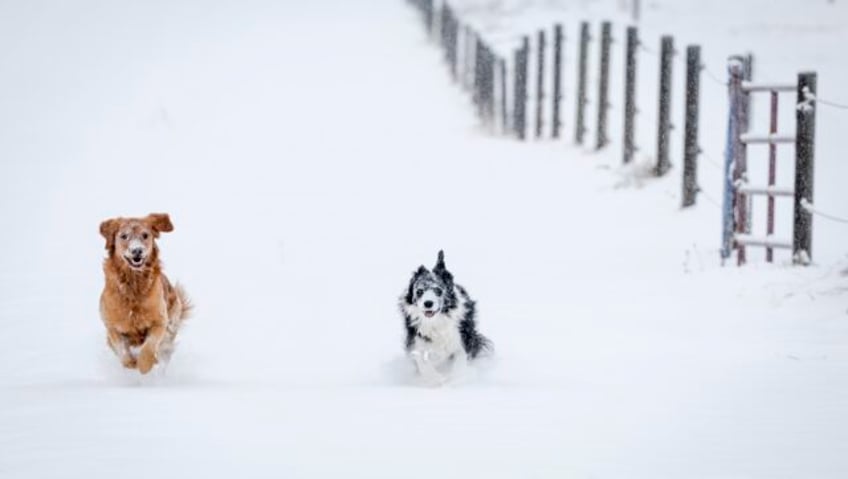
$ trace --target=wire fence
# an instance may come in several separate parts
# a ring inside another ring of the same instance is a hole
[[[629,26],[622,42],[614,41],[610,22],[602,22],[599,37],[593,38],[588,22],[581,22],[579,31],[568,44],[578,46],[576,56],[561,52],[559,40],[564,39],[561,23],[523,36],[492,29],[483,29],[487,37],[458,15],[447,0],[407,0],[421,11],[427,33],[444,49],[452,76],[471,97],[478,115],[491,132],[513,137],[520,141],[543,137],[546,130],[552,139],[561,138],[561,99],[571,96],[574,113],[574,142],[581,147],[588,132],[596,136],[595,150],[608,148],[607,127],[610,105],[608,87],[610,44],[621,43],[625,49],[625,72],[623,162],[630,163],[639,149],[633,133],[637,128],[637,76],[638,54],[643,54],[660,63],[658,113],[656,119],[657,149],[654,155],[643,153],[642,158],[655,160],[654,175],[664,176],[672,169],[669,157],[669,139],[674,133],[671,111],[672,64],[681,64],[686,75],[682,207],[691,207],[699,196],[708,204],[723,211],[723,221],[740,221],[726,208],[736,208],[748,201],[740,191],[745,188],[768,197],[770,225],[775,188],[772,177],[767,187],[748,186],[744,152],[747,143],[766,143],[773,152],[776,142],[796,143],[796,163],[800,157],[804,168],[796,167],[796,186],[801,185],[801,190],[795,192],[795,227],[810,228],[811,222],[799,223],[797,211],[845,224],[848,220],[812,207],[812,169],[816,104],[840,111],[848,110],[848,104],[816,96],[814,72],[811,84],[801,84],[805,73],[798,76],[797,90],[804,95],[796,107],[798,121],[810,122],[799,126],[796,135],[777,135],[776,131],[758,135],[749,133],[751,106],[749,92],[796,91],[795,84],[756,84],[751,81],[753,54],[732,56],[728,61],[728,72],[719,72],[701,61],[700,45],[688,45],[682,55],[675,47],[673,36],[662,36],[659,50],[650,48],[639,38],[637,26]],[[729,106],[727,143],[723,158],[714,158],[700,148],[698,134],[701,77],[710,85],[709,102],[715,102],[717,98]],[[723,193],[711,192],[697,176],[699,162],[721,173]],[[562,56],[578,66],[576,78],[571,84],[578,91],[572,96],[562,92]],[[741,102],[734,111],[732,67],[738,64],[747,72],[736,85]],[[598,63],[586,60],[589,43],[596,44]],[[598,111],[594,125],[587,110],[590,106]],[[594,76],[588,73],[588,65],[600,69]],[[739,229],[751,228],[748,216]],[[810,259],[808,244],[801,256]],[[535,107],[535,115],[528,112],[531,101]],[[552,75],[551,81],[543,79],[542,75]],[[590,77],[596,84],[592,86],[586,84]],[[729,129],[737,122],[733,135]],[[501,57],[504,49],[513,50]]]

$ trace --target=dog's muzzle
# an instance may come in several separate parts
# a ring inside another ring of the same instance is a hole
[[[143,255],[134,255],[130,256],[124,256],[125,259],[131,267],[135,268],[139,268],[143,266],[145,262],[145,259]]]

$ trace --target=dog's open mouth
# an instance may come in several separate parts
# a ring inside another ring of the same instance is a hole
[[[425,311],[424,313],[425,317],[429,318],[433,317],[436,313],[436,311],[434,310],[430,311]]]
[[[135,268],[139,268],[143,266],[144,262],[144,258],[142,257],[125,257],[126,260],[131,267]]]

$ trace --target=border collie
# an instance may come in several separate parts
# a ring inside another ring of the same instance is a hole
[[[406,336],[405,347],[408,354],[413,359],[422,378],[430,384],[443,384],[446,380],[445,373],[449,365],[455,367],[464,367],[468,359],[473,359],[482,353],[491,350],[491,342],[476,330],[475,319],[475,303],[469,296],[465,289],[454,283],[452,274],[446,269],[443,251],[439,251],[436,265],[431,271],[422,265],[413,274],[406,291],[400,298],[399,305],[405,321]]]

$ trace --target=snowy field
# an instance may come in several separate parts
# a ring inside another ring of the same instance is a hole
[[[458,10],[508,53],[517,37],[563,17],[571,43],[580,18],[616,20],[610,148],[600,154],[572,146],[574,43],[566,45],[564,122],[569,141],[520,143],[488,135],[477,124],[467,98],[449,79],[437,48],[426,40],[416,13],[403,0],[268,2],[182,2],[0,2],[0,290],[0,478],[164,477],[845,478],[848,465],[848,226],[814,219],[814,266],[792,267],[785,252],[768,266],[760,249],[750,249],[751,264],[741,269],[719,263],[720,212],[703,196],[692,210],[680,211],[680,142],[672,141],[674,169],[662,180],[639,177],[640,166],[652,162],[657,66],[647,51],[640,58],[640,158],[637,167],[620,168],[620,62],[625,14],[617,0],[461,2]],[[731,18],[723,2],[656,0],[645,2],[642,39],[654,51],[661,33],[675,34],[680,51],[687,42],[701,42],[707,67],[722,76],[726,56],[751,49],[757,56],[756,78],[792,81],[800,69],[818,70],[820,97],[848,103],[848,2],[739,0],[740,14]],[[98,309],[104,251],[97,224],[106,217],[154,212],[169,211],[176,229],[159,240],[168,275],[184,284],[197,306],[167,373],[145,377],[123,370],[107,348]],[[441,247],[456,278],[479,302],[481,331],[495,341],[496,355],[441,389],[420,387],[402,353],[402,322],[395,303],[418,264],[432,265]],[[848,111],[818,109],[815,206],[848,218],[848,165],[843,150]],[[724,145],[725,97],[722,87],[703,79],[702,143],[706,155],[718,163]],[[720,171],[704,160],[698,174],[707,193],[720,198]],[[793,126],[790,101],[780,125]],[[682,75],[674,85],[682,99]]]

